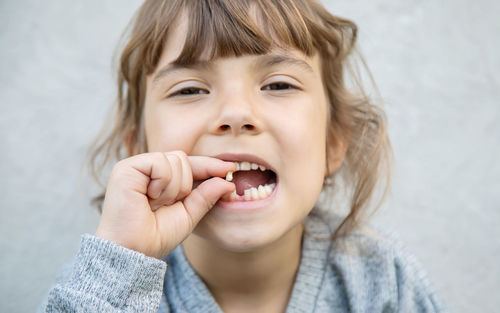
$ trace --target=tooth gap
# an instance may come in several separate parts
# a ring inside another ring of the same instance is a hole
[[[268,185],[274,183],[276,183],[277,179],[277,176],[275,172],[271,170],[267,170],[263,172],[268,172],[269,179],[268,180],[266,183]]]

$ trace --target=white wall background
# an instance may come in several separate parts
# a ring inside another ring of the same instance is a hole
[[[452,311],[468,313],[496,313],[500,304],[500,122],[500,2],[492,0],[445,0],[364,1],[332,0],[325,3],[333,13],[354,19],[360,27],[361,46],[386,102],[391,134],[397,162],[392,195],[377,217],[378,222],[399,232],[427,269],[432,280]],[[87,182],[79,184],[79,174],[85,150],[102,123],[106,111],[115,96],[110,60],[119,35],[140,2],[136,0],[39,1],[31,0],[2,1],[0,6],[0,312],[33,312],[48,290],[60,266],[73,256],[78,248],[80,234],[94,231],[99,217],[88,204],[89,190]]]

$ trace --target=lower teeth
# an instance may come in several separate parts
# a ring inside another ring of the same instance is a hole
[[[235,201],[250,201],[264,199],[268,197],[273,191],[276,185],[275,183],[264,185],[265,186],[259,185],[258,188],[253,187],[245,190],[243,196],[238,195],[235,190],[230,194],[223,197],[224,200]]]

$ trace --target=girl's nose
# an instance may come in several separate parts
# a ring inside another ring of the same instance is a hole
[[[228,97],[221,103],[219,117],[213,125],[214,127],[214,132],[219,135],[227,134],[231,134],[235,136],[244,134],[253,135],[259,134],[262,130],[262,123],[256,113],[257,108],[255,104],[247,99],[249,98],[243,99],[245,97]]]

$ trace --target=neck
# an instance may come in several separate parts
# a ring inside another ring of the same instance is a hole
[[[240,312],[245,311],[245,305],[251,311],[256,311],[256,304],[263,305],[259,312],[267,311],[272,312],[284,311],[290,296],[300,262],[303,225],[299,224],[276,241],[258,250],[249,252],[236,252],[225,250],[202,238],[193,234],[184,241],[183,248],[186,257],[194,269],[203,280],[224,312],[229,312],[234,309]]]

